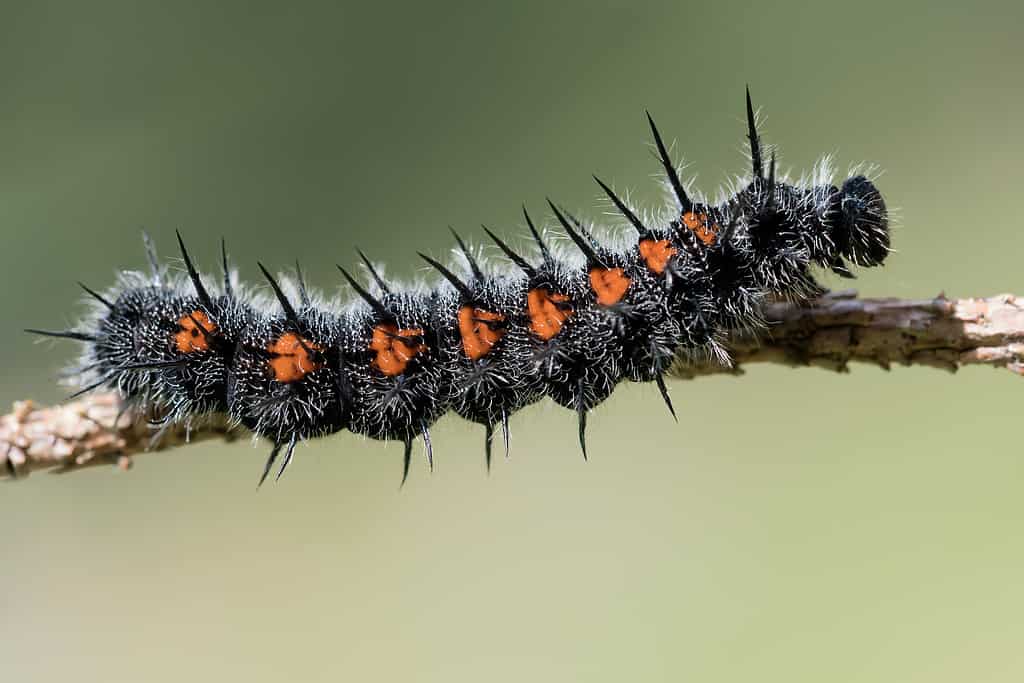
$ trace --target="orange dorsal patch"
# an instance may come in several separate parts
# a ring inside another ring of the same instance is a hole
[[[207,336],[217,332],[217,327],[202,310],[196,310],[183,315],[178,321],[178,330],[173,337],[178,351],[185,354],[208,350],[210,346]]]
[[[705,245],[709,246],[715,243],[719,227],[716,223],[709,226],[707,214],[703,213],[697,214],[693,212],[686,212],[681,217],[681,221],[684,227],[695,233],[695,234]]]
[[[267,350],[271,357],[268,363],[273,378],[278,382],[287,383],[298,381],[302,379],[307,375],[323,367],[323,362],[318,359],[314,359],[313,355],[323,351],[322,347],[293,332],[286,332],[268,345]]]
[[[626,277],[622,268],[592,268],[589,272],[589,278],[591,287],[595,293],[598,303],[604,306],[609,306],[619,303],[625,295],[631,283],[631,279]]]
[[[672,246],[668,240],[657,240],[646,239],[639,242],[639,251],[641,256],[644,260],[648,269],[653,272],[660,275],[664,272],[671,257],[678,253],[678,250]]]
[[[536,336],[545,341],[549,340],[560,332],[564,323],[573,313],[572,308],[564,305],[570,298],[565,295],[551,292],[546,289],[538,288],[529,291],[527,298],[528,312],[531,330]]]
[[[458,316],[459,328],[464,351],[467,357],[474,361],[486,356],[506,332],[494,323],[503,323],[506,317],[500,314],[469,306],[464,306],[460,308]]]
[[[369,346],[371,350],[377,352],[372,364],[386,376],[396,376],[402,374],[406,369],[409,362],[418,354],[428,350],[425,344],[416,342],[413,338],[420,337],[425,333],[422,329],[399,329],[395,324],[381,324],[373,327],[373,334]]]

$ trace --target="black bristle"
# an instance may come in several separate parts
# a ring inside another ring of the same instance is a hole
[[[279,481],[285,471],[292,461],[297,441],[297,435],[293,433],[289,442],[285,455],[285,457],[275,477],[275,481]]]
[[[422,253],[418,252],[418,255],[440,273],[451,283],[464,299],[468,301],[473,299],[473,294],[470,288],[448,269],[437,261]]]
[[[114,310],[114,304],[98,293],[87,286],[83,282],[78,282],[78,285],[87,293],[110,310]]]
[[[228,256],[226,246],[226,241],[222,236],[221,241],[221,255],[224,295],[233,299],[234,295],[231,279]]]
[[[466,259],[474,277],[479,282],[484,282],[486,279],[475,258],[459,234],[450,226],[448,227],[454,237],[462,253]]]
[[[260,270],[269,283],[288,321],[297,327],[300,323],[299,318],[294,308],[277,281],[263,265],[262,263],[257,263]]]
[[[92,391],[102,386],[115,380],[119,374],[118,370],[108,374],[73,393],[65,398],[63,402],[66,403]]]
[[[424,422],[420,423],[421,432],[424,442],[425,453],[428,461],[429,472],[433,473],[434,467],[433,451],[431,438],[428,425]]]
[[[385,280],[381,276],[364,253],[360,250],[356,249],[365,267],[381,291],[386,294],[392,294]]]
[[[312,305],[299,261],[295,260],[295,269],[300,298],[303,307],[308,308]]]
[[[404,440],[403,463],[403,471],[400,484],[400,488],[403,488],[407,480],[411,463],[412,443],[412,439],[410,436],[406,436]]]
[[[531,277],[536,277],[537,271],[526,260],[516,253],[490,230],[486,226],[482,226],[484,230],[488,235],[513,263],[517,265],[524,273]]]
[[[69,339],[79,341],[95,343],[99,341],[99,337],[76,331],[51,331],[29,328],[25,328],[24,332],[41,336]]]
[[[214,306],[211,298],[201,280],[200,276],[193,263],[185,247],[180,231],[176,231],[176,234],[182,257],[196,294],[202,305],[212,312]]]
[[[587,413],[586,409],[582,404],[577,408],[578,424],[578,437],[581,450],[584,461],[588,461],[588,457],[586,441]]]
[[[548,247],[545,243],[542,236],[534,224],[529,214],[525,205],[523,205],[522,212],[532,236],[541,253],[543,260],[547,263],[553,262],[553,257]]]
[[[372,295],[365,289],[341,266],[337,265],[338,269],[356,293],[373,308],[373,310],[383,317],[391,317],[391,313],[383,303]]]
[[[494,426],[489,423],[484,425],[485,429],[485,461],[487,472],[490,473],[492,460],[492,445],[494,430]]]
[[[764,178],[761,146],[756,127],[756,120],[751,100],[749,87],[746,88],[746,109],[748,128],[748,137],[750,148],[753,177],[759,180]]]
[[[649,232],[648,228],[642,224],[640,220],[632,210],[617,196],[611,188],[595,175],[593,177],[623,216],[627,218],[631,224],[641,236],[647,235]]]
[[[569,236],[586,257],[589,265],[593,266],[597,265],[603,267],[607,267],[607,265],[593,247],[589,240],[576,231],[556,205],[551,200],[547,200],[561,225]]]
[[[266,461],[262,474],[258,482],[257,488],[261,487],[267,478],[278,455],[283,446],[284,445],[276,442],[269,456]]]
[[[506,459],[508,459],[510,455],[510,445],[509,422],[508,414],[502,410],[501,418],[505,455]]]
[[[674,420],[678,423],[678,418],[674,409],[665,381],[663,374],[658,374],[655,381],[660,394],[666,406]]]
[[[692,202],[687,195],[678,175],[677,171],[671,160],[657,127],[650,113],[647,111],[647,117],[657,148],[660,161],[680,204],[682,212],[689,212],[692,208]]]

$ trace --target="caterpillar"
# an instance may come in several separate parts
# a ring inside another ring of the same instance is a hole
[[[751,174],[736,180],[731,193],[712,203],[690,195],[651,115],[647,114],[656,156],[669,188],[667,206],[655,215],[642,214],[595,175],[596,182],[623,218],[625,229],[599,237],[592,226],[548,199],[548,206],[567,241],[559,245],[522,210],[534,246],[529,254],[516,250],[488,228],[483,229],[505,257],[502,263],[484,262],[453,229],[455,262],[448,265],[420,253],[439,278],[435,288],[402,287],[385,279],[365,254],[358,252],[366,277],[362,280],[337,266],[355,296],[342,306],[307,288],[298,264],[293,275],[277,276],[258,263],[271,295],[242,286],[221,240],[219,285],[200,273],[178,232],[183,273],[162,265],[149,238],[144,236],[149,272],[124,271],[110,290],[99,292],[80,283],[93,307],[76,329],[57,331],[30,329],[30,333],[79,341],[84,349],[71,375],[80,395],[101,388],[118,392],[126,408],[148,416],[158,438],[169,426],[223,416],[273,444],[258,482],[262,484],[283,452],[276,478],[290,465],[298,442],[343,431],[404,443],[402,483],[408,478],[413,441],[421,437],[432,469],[431,425],[449,410],[485,428],[484,456],[489,469],[495,432],[500,424],[506,455],[509,448],[509,415],[546,397],[577,414],[579,447],[587,458],[587,415],[623,382],[655,382],[671,416],[677,416],[663,377],[678,356],[730,361],[723,342],[730,331],[763,329],[762,304],[775,297],[800,302],[824,293],[813,272],[818,267],[851,278],[850,264],[869,268],[883,263],[890,248],[887,208],[873,181],[855,174],[836,187],[824,162],[812,177],[792,183],[776,177],[775,152],[766,161],[748,88],[745,98]]]

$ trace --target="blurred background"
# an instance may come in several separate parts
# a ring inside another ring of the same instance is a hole
[[[624,386],[591,416],[591,462],[579,457],[573,416],[544,403],[513,418],[513,457],[485,474],[481,430],[451,417],[437,425],[433,476],[418,451],[409,483],[399,492],[401,447],[340,435],[301,447],[287,476],[277,485],[254,488],[269,447],[242,440],[141,457],[129,474],[103,468],[63,477],[41,475],[0,487],[4,540],[0,576],[0,671],[4,680],[391,680],[1012,681],[1024,676],[1021,412],[1024,382],[1005,371],[972,369],[953,376],[930,369],[855,367],[850,375],[758,366],[741,379],[721,377],[671,385],[681,423],[670,421],[653,387]],[[1024,292],[1019,234],[1024,8],[1018,3],[862,2],[852,3],[446,3],[56,2],[4,3],[0,9],[0,341],[6,364],[0,398],[58,401],[55,373],[76,352],[71,344],[35,344],[20,328],[72,324],[81,310],[76,280],[105,288],[119,268],[141,267],[143,227],[170,258],[177,227],[207,268],[222,234],[250,282],[258,259],[282,269],[299,257],[312,281],[336,292],[335,262],[353,265],[356,245],[403,277],[422,272],[415,252],[446,254],[449,223],[479,241],[481,221],[507,235],[521,236],[520,202],[541,213],[545,194],[594,219],[607,210],[589,176],[596,172],[650,207],[661,198],[643,113],[648,107],[707,192],[744,167],[743,87],[748,82],[784,168],[807,169],[824,153],[835,153],[839,168],[869,160],[886,170],[878,184],[902,218],[888,268],[862,272],[856,284],[864,294],[909,297]]]

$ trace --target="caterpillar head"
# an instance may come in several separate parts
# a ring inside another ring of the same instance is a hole
[[[859,266],[879,266],[888,256],[890,243],[887,208],[884,199],[874,184],[866,177],[859,175],[846,180],[839,191],[833,195],[829,212],[833,229],[833,238],[840,254]]]

